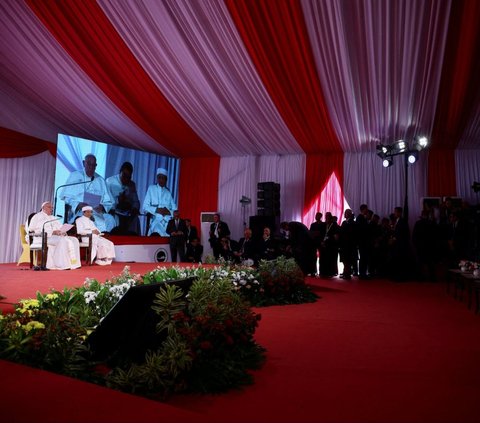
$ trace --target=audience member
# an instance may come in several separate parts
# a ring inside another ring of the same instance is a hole
[[[412,240],[419,269],[419,277],[426,280],[435,281],[436,279],[436,265],[438,254],[439,233],[437,224],[430,218],[431,214],[427,209],[422,210],[420,218],[415,223],[412,233]]]
[[[97,228],[102,232],[111,232],[116,224],[114,217],[108,213],[112,209],[114,202],[112,195],[109,190],[103,177],[95,172],[97,165],[96,157],[92,154],[87,154],[83,161],[83,170],[72,171],[65,184],[75,184],[73,185],[64,187],[60,197],[71,209],[68,216],[65,217],[69,223],[73,223],[77,217],[83,216],[81,210],[84,206],[91,206],[93,209],[93,216]]]
[[[263,235],[261,240],[259,240],[257,247],[257,263],[261,260],[271,260],[276,258],[276,247],[274,241],[271,237],[271,231],[269,227],[265,227],[263,230]]]
[[[203,251],[203,247],[200,243],[199,239],[197,238],[192,238],[186,247],[186,256],[185,260],[186,262],[195,263],[201,263],[202,261]]]
[[[219,213],[215,213],[213,217],[214,221],[210,226],[209,237],[209,242],[214,254],[215,259],[219,258],[221,246],[220,240],[224,237],[230,237],[230,230],[227,223],[221,220]]]
[[[92,243],[91,262],[96,259],[95,263],[102,266],[106,265],[110,265],[115,257],[115,250],[113,242],[103,237],[102,234],[95,225],[91,218],[93,214],[93,208],[90,206],[85,206],[82,208],[83,216],[76,219],[77,234],[82,235],[92,234]]]
[[[353,262],[357,260],[357,246],[358,242],[356,234],[356,227],[354,215],[351,209],[346,209],[344,212],[344,220],[341,225],[340,230],[339,243],[340,259],[344,266],[343,274],[341,276],[343,279],[350,280],[352,273]]]
[[[44,231],[47,235],[47,245],[48,249],[46,263],[46,268],[49,269],[63,270],[74,269],[81,267],[79,244],[78,238],[68,236],[61,230],[62,226],[58,219],[52,217],[53,206],[51,202],[43,202],[40,213],[36,213],[31,219],[27,231],[35,235],[32,245],[41,243],[41,236]]]
[[[168,223],[166,228],[166,232],[169,236],[169,242],[172,262],[177,262],[177,255],[180,262],[185,261],[186,233],[187,228],[184,220],[180,218],[180,213],[177,209],[173,213],[173,217]]]
[[[198,238],[198,232],[196,227],[191,225],[191,219],[188,218],[183,221],[185,221],[186,229],[185,236],[186,234],[186,242],[187,244],[191,242],[194,238]]]
[[[255,262],[256,257],[256,253],[255,244],[252,238],[252,230],[249,228],[244,228],[244,235],[237,244],[237,248],[233,252],[233,254],[237,263],[241,263],[253,265]]]
[[[166,169],[162,168],[157,168],[157,183],[149,186],[143,202],[143,210],[151,215],[150,223],[147,235],[162,236],[167,236],[166,228],[173,212],[177,207],[170,191],[166,186],[168,173]]]
[[[106,184],[113,198],[114,205],[110,212],[115,216],[116,226],[111,233],[122,235],[140,235],[140,223],[139,218],[140,202],[138,196],[135,182],[132,180],[133,166],[130,162],[124,162],[120,168],[119,174],[111,176],[106,179]]]
[[[338,245],[340,228],[334,219],[331,213],[327,211],[326,216],[326,230],[324,239],[321,245],[320,262],[320,276],[327,277],[332,277],[338,275]]]
[[[293,257],[295,261],[301,269],[304,274],[312,276],[316,273],[316,264],[314,259],[316,256],[316,251],[314,241],[307,226],[300,222],[292,221],[289,224],[290,257]]]

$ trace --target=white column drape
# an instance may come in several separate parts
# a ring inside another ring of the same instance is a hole
[[[0,159],[0,195],[1,200],[0,207],[0,214],[2,218],[0,222],[0,232],[2,236],[2,247],[0,251],[0,263],[17,263],[22,250],[19,229],[20,225],[26,221],[30,213],[40,210],[43,201],[53,201],[53,194],[55,167],[55,160],[48,151],[34,156],[11,159]]]

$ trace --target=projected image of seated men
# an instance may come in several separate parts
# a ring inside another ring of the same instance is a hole
[[[168,236],[166,229],[169,220],[172,218],[173,212],[177,207],[170,191],[166,185],[168,173],[166,169],[162,168],[157,168],[157,183],[149,186],[143,203],[143,210],[152,215],[150,226],[148,232],[148,236]]]
[[[78,217],[82,216],[81,209],[85,206],[91,206],[93,209],[93,217],[97,228],[102,232],[111,232],[116,224],[114,217],[108,213],[114,204],[112,195],[108,189],[104,178],[95,172],[97,165],[96,157],[92,154],[88,154],[84,157],[83,164],[83,169],[72,172],[66,181],[66,185],[70,185],[63,188],[60,198],[64,200],[70,207],[68,221],[72,222]]]
[[[124,162],[120,168],[119,174],[111,176],[106,179],[107,186],[114,199],[114,206],[110,212],[115,218],[116,222],[116,228],[111,232],[120,235],[140,235],[140,224],[139,217],[140,203],[135,182],[132,180],[133,166],[130,162]]]

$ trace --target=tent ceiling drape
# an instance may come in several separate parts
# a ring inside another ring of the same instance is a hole
[[[148,1],[89,0],[35,1],[6,0],[0,5],[2,29],[0,44],[2,59],[0,126],[52,142],[59,132],[181,157],[227,156],[372,151],[377,141],[420,134],[433,135],[433,147],[478,148],[480,143],[478,117],[480,94],[474,83],[479,71],[479,2],[475,0],[436,0],[427,2],[407,0],[393,2],[332,0],[327,2],[312,0],[210,0],[194,2],[184,0]]]
[[[240,194],[255,197],[255,180],[267,174],[298,188],[294,194],[289,193],[288,216],[308,219],[320,206],[341,214],[343,197],[354,208],[366,200],[384,213],[399,203],[406,189],[412,199],[427,195],[457,195],[478,202],[470,189],[471,181],[480,179],[480,92],[477,81],[480,73],[480,2],[476,0],[357,0],[199,0],[82,0],[3,0],[0,4],[0,96],[0,158],[24,157],[48,150],[53,154],[58,132],[181,158],[184,164],[192,167],[181,176],[180,204],[192,211],[222,209],[238,219],[238,190],[225,189],[234,182],[244,190]],[[421,160],[411,179],[416,185],[404,187],[404,170],[398,166],[386,175],[374,153],[377,143],[412,138],[424,134],[432,140],[431,150]],[[248,176],[238,168],[241,162],[254,174]],[[198,186],[199,173],[210,191]]]

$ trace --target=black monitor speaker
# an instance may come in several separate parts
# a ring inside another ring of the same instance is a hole
[[[156,332],[156,325],[159,320],[157,314],[151,309],[157,293],[168,284],[177,286],[181,288],[184,296],[186,296],[193,282],[197,278],[192,277],[184,279],[167,281],[161,283],[146,285],[139,285],[131,287],[120,299],[101,321],[92,333],[86,338],[86,343],[90,349],[91,354],[90,358],[94,360],[106,360],[115,354],[138,362],[143,361],[146,350],[155,350],[161,345],[165,336]]]

